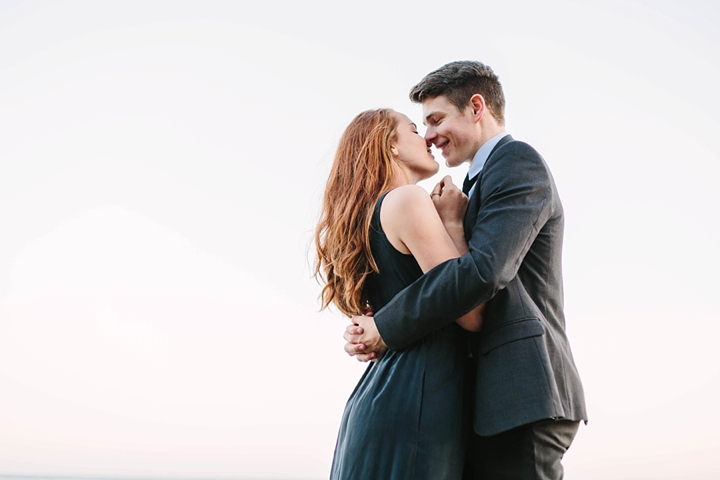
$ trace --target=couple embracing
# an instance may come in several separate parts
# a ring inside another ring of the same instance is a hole
[[[387,109],[362,112],[349,124],[340,141],[325,192],[321,217],[316,231],[317,273],[324,281],[322,305],[334,304],[353,321],[345,331],[346,352],[370,363],[345,407],[332,465],[331,480],[449,480],[560,479],[563,475],[561,460],[586,416],[583,392],[565,332],[561,256],[564,223],[563,210],[551,173],[542,157],[530,145],[513,139],[504,129],[504,95],[499,80],[491,69],[480,62],[461,61],[448,64],[429,74],[410,91],[411,100],[422,105],[425,138],[406,115]],[[471,164],[461,192],[446,176],[429,194],[415,184],[436,174],[439,168],[430,152],[431,144],[440,150],[449,167]]]

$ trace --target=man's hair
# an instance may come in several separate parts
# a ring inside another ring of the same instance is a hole
[[[456,61],[447,64],[428,74],[416,85],[410,90],[410,100],[416,103],[421,103],[425,100],[443,95],[461,111],[466,107],[474,94],[479,94],[483,97],[490,112],[500,125],[504,125],[504,118],[505,100],[502,87],[497,76],[489,66],[477,61]]]

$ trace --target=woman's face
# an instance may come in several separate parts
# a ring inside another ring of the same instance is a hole
[[[430,152],[430,146],[418,132],[416,126],[406,115],[396,112],[394,114],[398,120],[397,133],[397,139],[391,148],[400,166],[408,176],[410,181],[413,183],[426,179],[438,172],[439,166]]]

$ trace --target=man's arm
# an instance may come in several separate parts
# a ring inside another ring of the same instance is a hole
[[[387,305],[375,314],[374,324],[380,337],[379,341],[366,331],[364,336],[349,336],[350,326],[345,335],[346,340],[363,342],[368,347],[361,351],[363,361],[373,351],[370,345],[384,345],[393,350],[405,348],[426,335],[450,323],[491,298],[514,278],[526,254],[551,212],[552,182],[549,171],[537,152],[523,142],[512,142],[497,151],[484,167],[481,190],[476,193],[482,195],[476,223],[473,229],[468,252],[459,258],[446,261],[428,272],[393,298]],[[358,348],[349,343],[345,349],[352,355]],[[371,317],[362,320],[366,330]]]

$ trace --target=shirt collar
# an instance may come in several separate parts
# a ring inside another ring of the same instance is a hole
[[[472,178],[480,173],[490,154],[501,139],[509,134],[506,132],[501,132],[490,139],[477,151],[471,163],[468,173],[469,178]]]

